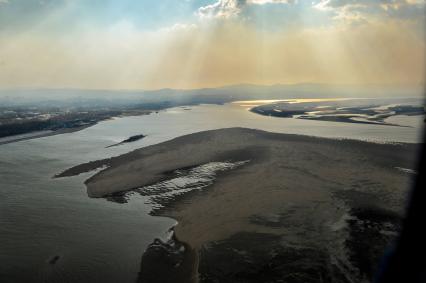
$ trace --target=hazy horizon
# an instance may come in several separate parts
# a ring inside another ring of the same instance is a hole
[[[128,90],[189,89],[212,88],[242,84],[266,85],[311,83],[333,85],[386,85],[423,86],[425,82],[425,42],[424,38],[425,0],[369,1],[350,1],[328,0],[303,1],[283,0],[218,0],[118,1],[40,1],[0,0],[0,89],[26,88]]]
[[[0,88],[0,92],[12,90],[13,91],[40,90],[72,90],[91,91],[132,92],[144,91],[145,92],[151,92],[164,90],[187,91],[193,91],[207,89],[219,89],[241,87],[297,87],[316,86],[334,88],[365,88],[369,87],[380,88],[390,88],[411,89],[424,90],[426,87],[426,83],[410,84],[394,84],[390,83],[386,84],[373,83],[365,84],[337,83],[320,83],[305,81],[307,82],[285,83],[259,84],[256,83],[242,82],[232,84],[214,85],[199,87],[177,88],[163,86],[165,87],[149,88],[101,88],[103,87],[95,88],[63,87],[31,87],[21,86]]]

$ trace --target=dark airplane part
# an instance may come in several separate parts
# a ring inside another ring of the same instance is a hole
[[[426,173],[426,151],[424,143],[419,157],[418,172],[415,184],[410,199],[409,206],[407,207],[406,216],[403,223],[403,229],[393,250],[384,260],[383,267],[376,280],[377,283],[389,283],[393,282],[406,283],[426,283],[426,193],[425,195],[426,185],[425,179]],[[424,131],[424,137],[423,141],[426,141],[426,131]]]

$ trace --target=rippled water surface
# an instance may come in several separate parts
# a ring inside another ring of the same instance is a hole
[[[87,197],[83,182],[90,174],[70,178],[50,179],[53,175],[70,167],[84,162],[121,154],[137,148],[151,145],[183,135],[205,130],[236,126],[254,128],[277,132],[323,136],[323,137],[360,139],[381,142],[417,142],[421,135],[422,117],[415,116],[391,117],[412,127],[397,127],[264,117],[247,111],[246,107],[236,104],[221,105],[204,105],[193,107],[189,110],[175,108],[145,116],[118,118],[102,122],[97,125],[77,132],[0,145],[0,282],[85,282],[134,282],[139,271],[141,257],[146,247],[156,237],[162,237],[175,222],[171,219],[148,216],[152,208],[147,196],[135,194],[124,204],[110,202],[104,199],[92,199]],[[105,148],[137,134],[147,135],[145,139],[115,147]]]

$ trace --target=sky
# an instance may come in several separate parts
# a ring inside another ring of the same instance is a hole
[[[89,0],[0,0],[0,88],[148,89],[170,88],[189,89],[247,83],[263,85],[309,83],[375,85],[424,86],[425,80],[425,12],[426,0],[205,0]]]

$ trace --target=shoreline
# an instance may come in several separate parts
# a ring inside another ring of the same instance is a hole
[[[156,113],[161,110],[153,110],[155,111],[144,112],[137,114],[130,114],[128,115],[124,114],[117,116],[112,116],[108,118],[99,120],[95,122],[81,126],[77,127],[69,128],[64,128],[57,130],[47,130],[31,132],[26,133],[17,135],[15,139],[12,138],[15,136],[7,136],[0,138],[0,145],[18,142],[28,140],[46,137],[63,134],[77,132],[96,125],[101,122],[109,120],[116,118],[136,116],[149,115],[153,113]],[[24,135],[32,135],[26,137]],[[2,141],[2,139],[6,139],[6,141]],[[38,136],[37,133],[41,133]]]
[[[55,177],[63,177],[76,175],[103,166],[108,167],[85,181],[89,197],[107,197],[117,193],[125,196],[126,192],[144,192],[149,185],[170,179],[170,172],[214,162],[251,160],[246,165],[216,175],[212,184],[200,190],[192,190],[171,198],[164,209],[152,214],[173,218],[179,223],[174,227],[176,245],[186,244],[197,253],[197,259],[185,274],[199,273],[199,282],[229,279],[234,282],[243,282],[250,277],[273,282],[279,278],[296,278],[293,282],[317,282],[320,276],[340,282],[371,280],[381,255],[399,231],[411,175],[395,168],[411,168],[415,163],[417,144],[377,144],[352,140],[340,140],[275,133],[242,128],[229,128],[196,133],[184,136],[162,143],[135,150],[121,156],[91,162],[73,167]],[[141,275],[148,270],[145,264],[163,266],[157,254],[148,249],[143,262]],[[161,200],[163,196],[154,191],[153,197]],[[168,274],[167,270],[159,268],[161,275]]]
[[[40,135],[37,135],[25,137],[18,137],[15,139],[4,141],[1,140],[2,138],[0,138],[0,145],[8,144],[27,140],[35,139],[52,136],[69,133],[77,132],[83,130],[92,126],[96,125],[98,123],[93,123],[95,124],[86,125],[79,127],[73,128],[69,128],[51,131],[52,130],[47,130],[50,132],[46,133],[40,133]],[[25,134],[19,135],[19,136],[32,134],[32,133],[36,134],[40,132],[47,132],[45,131],[38,131],[36,132],[32,132]],[[15,137],[13,136],[8,136],[3,138],[6,138],[4,139]]]

